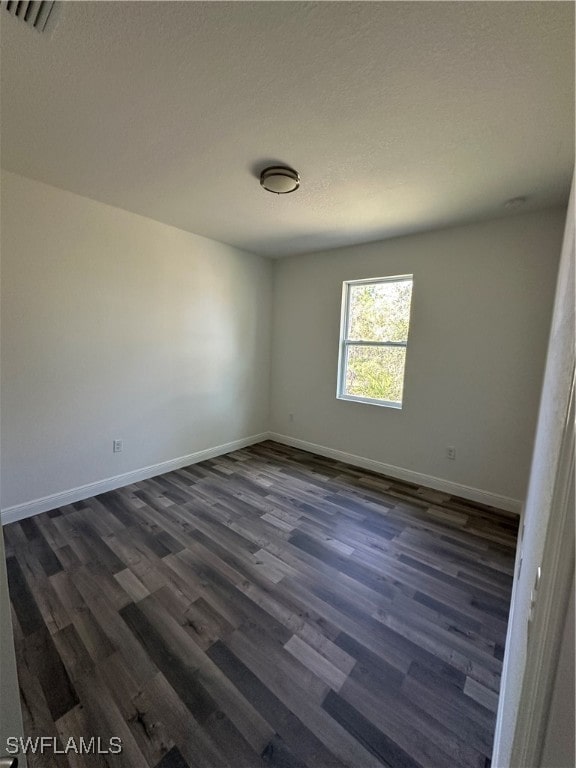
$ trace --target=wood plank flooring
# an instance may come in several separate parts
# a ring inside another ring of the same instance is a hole
[[[29,756],[30,766],[118,766],[140,768],[345,768],[484,768],[489,767],[511,589],[517,522],[513,515],[387,478],[271,442],[266,442],[4,527],[25,735],[55,735],[64,746],[70,737],[122,738],[122,754]]]

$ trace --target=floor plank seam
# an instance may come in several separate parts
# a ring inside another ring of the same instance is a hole
[[[512,581],[517,522],[513,515],[268,441],[4,526],[22,706],[27,735],[93,736],[124,738],[124,754],[102,756],[97,762],[78,756],[29,757],[29,765],[57,767],[212,768],[484,768],[489,767]]]

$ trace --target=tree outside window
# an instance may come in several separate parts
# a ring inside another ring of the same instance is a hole
[[[369,280],[344,282],[343,308],[338,391],[338,398],[370,402],[399,408],[402,404],[403,383],[410,317],[410,312],[413,278],[409,275]]]

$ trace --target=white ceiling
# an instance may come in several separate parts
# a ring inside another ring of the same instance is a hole
[[[279,256],[389,237],[508,213],[502,203],[515,196],[527,195],[526,209],[566,203],[572,171],[574,147],[574,5],[568,2],[458,2],[62,2],[49,31],[40,34],[1,9],[2,164],[4,168],[145,216],[258,253]],[[301,190],[282,197],[261,190],[256,177],[264,165],[279,161],[293,166],[301,173]]]

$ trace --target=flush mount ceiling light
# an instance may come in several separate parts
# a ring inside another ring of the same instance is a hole
[[[300,178],[298,172],[288,167],[282,166],[271,166],[264,169],[260,175],[260,183],[263,188],[268,191],[277,194],[286,194],[294,191],[299,188],[300,182]]]

